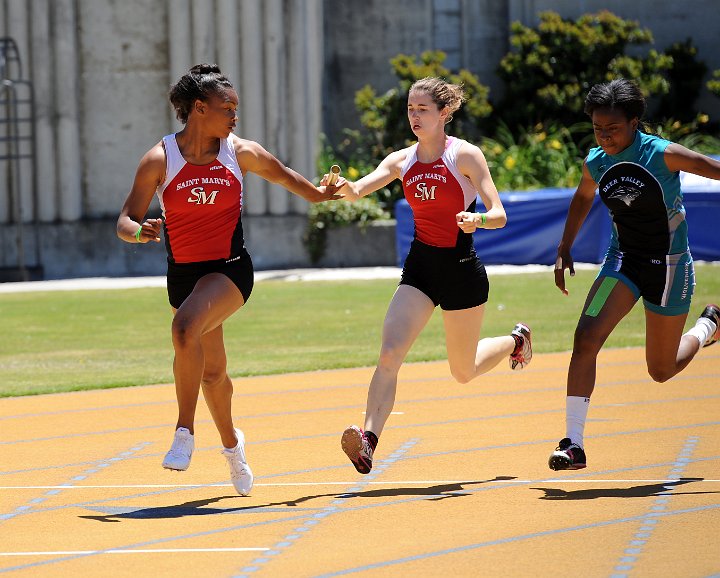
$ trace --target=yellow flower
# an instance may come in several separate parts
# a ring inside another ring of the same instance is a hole
[[[511,170],[513,169],[516,164],[516,160],[511,156],[507,156],[504,161],[503,164],[506,169]]]
[[[706,114],[699,114],[697,118],[698,122],[702,124],[709,122],[709,116]]]
[[[501,146],[499,145],[495,145],[492,150],[492,151],[495,155],[499,155],[502,151],[503,150]]]
[[[681,127],[681,125],[680,121],[676,121],[672,124],[672,128],[677,129]]]
[[[537,135],[537,141],[539,142],[543,142],[546,138],[547,136],[545,132],[543,131],[544,132],[539,132]]]
[[[357,179],[359,175],[359,170],[354,167],[350,166],[352,167],[348,167],[347,171],[347,175],[349,180],[353,181]]]
[[[562,148],[562,144],[556,139],[552,139],[549,144],[550,147],[555,150],[561,150]]]

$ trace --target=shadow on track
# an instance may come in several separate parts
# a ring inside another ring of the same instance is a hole
[[[461,482],[434,485],[426,487],[407,487],[378,489],[355,492],[329,493],[310,495],[288,500],[248,506],[223,508],[209,506],[222,500],[249,499],[238,495],[223,496],[186,502],[177,505],[142,508],[113,508],[117,512],[98,515],[84,515],[79,518],[103,522],[119,522],[123,520],[164,519],[179,518],[187,516],[215,515],[222,514],[264,511],[275,513],[284,510],[279,507],[296,507],[302,503],[321,498],[349,499],[412,496],[427,496],[429,500],[439,500],[470,495],[462,492],[469,486],[516,479],[509,476],[499,476],[488,480]]]

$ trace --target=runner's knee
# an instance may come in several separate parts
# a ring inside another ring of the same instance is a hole
[[[209,367],[206,365],[203,371],[201,382],[203,387],[217,387],[223,385],[228,378],[225,366]]]
[[[199,341],[201,336],[199,329],[193,321],[192,318],[184,316],[178,313],[173,319],[171,329],[173,345],[177,348],[184,348],[195,341]]]
[[[463,368],[451,367],[451,374],[455,381],[461,384],[466,384],[471,381],[475,377],[475,373],[474,368]]]
[[[399,347],[393,343],[383,343],[380,353],[378,362],[378,366],[384,369],[397,371],[403,362],[405,354],[404,348]]]
[[[654,381],[659,383],[663,383],[667,381],[676,375],[677,371],[674,366],[656,366],[648,365],[648,372],[650,376]]]
[[[604,339],[597,335],[597,332],[589,328],[580,326],[575,331],[573,347],[573,355],[587,356],[588,355],[597,356],[604,342]]]

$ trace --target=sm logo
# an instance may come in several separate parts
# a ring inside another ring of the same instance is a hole
[[[215,198],[219,191],[213,191],[208,195],[203,187],[196,187],[190,190],[191,196],[187,200],[188,203],[194,203],[198,205],[203,204],[215,204]]]
[[[436,185],[434,185],[429,188],[427,187],[426,183],[421,182],[417,184],[417,192],[415,193],[415,197],[421,199],[422,201],[431,200],[435,200],[435,193]]]

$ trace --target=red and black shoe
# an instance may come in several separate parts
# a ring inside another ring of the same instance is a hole
[[[369,474],[372,468],[373,452],[373,447],[362,429],[353,425],[344,430],[341,440],[341,448],[351,461],[358,472],[362,474]]]
[[[529,327],[523,323],[517,323],[511,333],[516,342],[516,346],[509,359],[510,368],[513,370],[520,370],[530,363],[532,356],[531,331]]]
[[[578,445],[574,443],[568,438],[564,438],[559,443],[557,448],[551,455],[548,462],[550,469],[555,470],[574,470],[581,469],[586,467],[586,458],[584,450]]]

